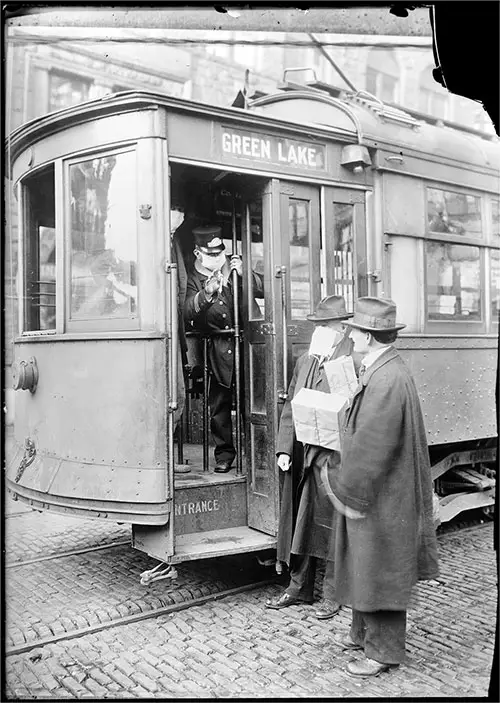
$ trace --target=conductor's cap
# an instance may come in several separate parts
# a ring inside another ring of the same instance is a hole
[[[212,254],[217,254],[225,250],[225,246],[221,238],[221,228],[218,226],[205,226],[201,227],[197,227],[193,229],[194,243],[203,253]]]

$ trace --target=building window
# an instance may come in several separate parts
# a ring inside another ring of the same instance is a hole
[[[420,111],[437,118],[445,119],[450,117],[450,97],[448,91],[434,80],[432,71],[434,66],[430,65],[420,74],[419,89],[419,107]]]
[[[377,97],[381,100],[387,102],[394,102],[398,100],[399,80],[400,71],[398,65],[393,56],[392,52],[378,49],[372,49],[369,54],[367,65],[366,78],[366,90]]]
[[[88,99],[90,87],[92,82],[79,76],[53,71],[49,71],[49,112],[78,104]]]

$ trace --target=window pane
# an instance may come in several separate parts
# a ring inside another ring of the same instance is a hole
[[[310,221],[309,214],[309,201],[290,199],[289,204],[290,257],[291,317],[305,319],[306,315],[310,313],[311,290],[309,260]]]
[[[490,254],[491,262],[491,280],[490,284],[491,288],[491,307],[492,321],[499,323],[500,307],[500,250],[491,250]]]
[[[117,318],[135,316],[137,293],[136,269],[137,265],[136,194],[135,159],[134,151],[73,164],[70,168],[71,198],[71,296],[70,315],[72,319]]]
[[[25,203],[25,329],[29,331],[39,331],[55,329],[56,307],[56,277],[55,220],[54,180],[54,168],[51,168],[28,179],[25,183],[24,195]]]
[[[480,198],[475,196],[450,192],[438,189],[427,188],[428,212],[428,225],[429,231],[462,235],[481,235],[481,221]]]
[[[428,320],[481,320],[480,256],[478,247],[433,242],[427,241],[427,286]]]
[[[493,241],[498,244],[500,244],[500,199],[492,199],[492,225]]]
[[[345,296],[347,310],[352,312],[354,303],[354,282],[353,259],[353,220],[354,206],[350,204],[333,203],[334,219],[334,254],[333,269],[334,273],[333,286],[333,294]]]
[[[250,218],[251,256],[251,268],[253,273],[259,276],[262,282],[264,281],[264,257],[263,238],[262,215],[262,202],[260,199],[249,203]],[[250,319],[263,319],[265,316],[265,301],[263,297],[257,297],[255,276],[252,274],[251,283],[251,288],[249,285],[249,290],[251,297],[248,308],[250,312]],[[262,296],[262,291],[258,294]]]
[[[368,68],[366,76],[366,88],[367,92],[372,93],[370,94],[376,95],[377,87],[377,73],[373,68]]]
[[[50,72],[49,77],[49,111],[52,111],[77,104],[84,101],[88,98],[89,88],[89,82],[84,80],[77,76],[72,76],[65,74],[59,74],[54,72]]]

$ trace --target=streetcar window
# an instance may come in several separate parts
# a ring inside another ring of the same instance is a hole
[[[478,247],[431,241],[427,241],[427,294],[428,316],[429,320],[481,320],[481,277],[480,254]]]
[[[481,218],[480,197],[461,193],[451,192],[433,188],[427,188],[428,214],[428,227],[431,232],[461,235],[481,236]]]
[[[26,179],[24,183],[25,241],[24,261],[25,269],[25,287],[24,328],[28,331],[43,331],[56,329],[56,268],[54,167],[52,166]]]
[[[260,199],[249,202],[250,228],[250,244],[251,270],[263,278],[264,275],[264,254],[263,237],[262,214],[262,201]],[[249,305],[250,319],[262,319],[265,315],[265,298],[256,296],[255,285],[255,279],[252,274],[250,277],[251,285],[249,288]]]
[[[496,323],[500,322],[500,250],[492,249],[490,253],[490,271],[491,309],[492,321]]]
[[[70,315],[71,319],[124,318],[135,316],[137,309],[137,282],[136,173],[134,152],[130,151],[92,159],[70,165],[71,213],[71,288]]]
[[[334,223],[334,255],[333,268],[334,274],[333,285],[334,287],[333,292],[337,295],[341,295],[345,298],[347,310],[352,312],[354,303],[353,239],[354,206],[351,204],[337,203],[333,203]]]
[[[309,202],[305,200],[294,199],[290,198],[289,203],[290,260],[291,318],[305,318],[310,311],[311,288],[309,264],[310,256],[309,248],[310,234],[310,223]]]

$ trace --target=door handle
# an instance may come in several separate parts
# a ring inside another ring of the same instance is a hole
[[[288,342],[287,325],[288,317],[286,287],[286,279],[287,273],[285,265],[277,268],[276,272],[276,276],[280,278],[281,290],[282,316],[282,327],[283,345],[282,349],[283,357],[283,379],[282,387],[278,392],[278,397],[279,401],[284,402],[287,398],[288,376]]]

